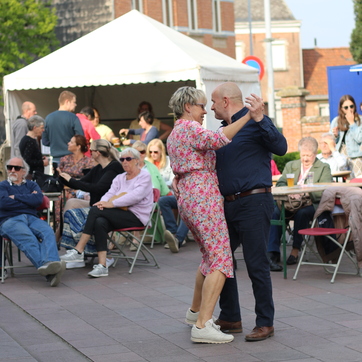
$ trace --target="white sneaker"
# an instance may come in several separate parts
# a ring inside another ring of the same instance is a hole
[[[168,230],[165,230],[164,234],[164,238],[169,247],[169,248],[172,253],[178,253],[179,249],[179,242],[177,238]]]
[[[85,267],[85,261],[83,260],[84,261],[70,262],[66,262],[66,269],[70,269],[81,268]]]
[[[196,324],[198,318],[199,312],[192,312],[190,308],[189,308],[186,313],[186,317],[185,322],[188,324],[192,325]]]
[[[200,329],[196,327],[196,325],[193,326],[191,332],[191,341],[199,343],[228,343],[234,340],[234,336],[232,335],[223,333],[218,325],[214,324],[212,318],[205,323],[205,327]]]
[[[185,323],[192,325],[196,324],[199,314],[199,312],[192,312],[190,308],[189,308],[186,313]],[[213,322],[214,322],[218,319],[213,316],[212,317]]]
[[[113,265],[115,261],[114,258],[106,258],[106,266],[107,268]]]
[[[108,267],[105,267],[101,264],[97,264],[93,266],[93,270],[87,274],[89,275],[87,276],[95,277],[95,278],[108,276]]]
[[[169,245],[166,243],[165,242],[164,247],[165,249],[169,249]]]
[[[66,254],[60,256],[60,259],[66,262],[84,262],[84,253],[83,251],[80,255],[76,249],[70,249],[72,250],[67,250]]]
[[[4,280],[8,278],[7,269],[4,269]],[[1,278],[1,267],[0,269],[0,280]]]

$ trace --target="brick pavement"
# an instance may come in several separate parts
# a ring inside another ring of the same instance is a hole
[[[254,302],[251,287],[243,261],[239,260],[237,273],[243,316],[244,334],[235,334],[235,339],[231,344],[217,345],[193,344],[190,340],[190,327],[184,323],[184,316],[192,297],[195,271],[200,260],[200,253],[195,243],[191,242],[176,255],[158,245],[153,249],[161,268],[136,267],[130,276],[125,262],[120,260],[115,268],[111,268],[109,277],[94,279],[86,277],[91,266],[81,269],[66,271],[61,284],[56,288],[50,288],[41,276],[35,273],[10,277],[0,287],[0,361],[83,361],[182,362],[220,362],[292,361],[305,362],[323,361],[327,362],[362,361],[362,279],[358,276],[337,275],[335,284],[330,284],[330,275],[326,275],[320,267],[304,266],[301,270],[297,281],[291,280],[295,267],[289,267],[287,280],[283,279],[282,273],[272,273],[275,307],[275,336],[260,342],[245,342],[244,337],[254,326]],[[28,273],[32,269],[23,269]]]

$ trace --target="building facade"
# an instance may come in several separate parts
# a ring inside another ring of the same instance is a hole
[[[213,48],[235,59],[234,7],[234,0],[53,0],[51,5],[55,7],[59,21],[55,31],[62,47],[67,44],[134,9],[138,10],[144,14]],[[142,49],[142,43],[139,48]]]

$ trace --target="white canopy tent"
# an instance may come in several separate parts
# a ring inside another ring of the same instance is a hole
[[[180,86],[191,85],[204,90],[209,101],[216,85],[226,81],[237,82],[245,96],[253,93],[260,94],[260,89],[257,70],[241,63],[172,29],[137,11],[133,10],[126,14],[20,70],[4,77],[3,91],[5,104],[4,109],[7,131],[7,137],[9,141],[9,122],[17,117],[21,112],[21,104],[25,101],[31,101],[36,104],[38,114],[45,118],[48,113],[58,109],[58,96],[64,89],[72,91],[77,95],[78,110],[87,105],[97,107],[103,120],[131,120],[136,117],[137,105],[144,99],[152,103],[157,118],[166,118],[169,113],[168,102],[171,95]],[[208,116],[205,123],[206,128],[215,129],[220,125],[213,117],[208,101]]]

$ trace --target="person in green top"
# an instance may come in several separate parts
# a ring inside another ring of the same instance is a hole
[[[140,152],[141,156],[140,163],[139,161],[139,166],[141,169],[143,168],[149,172],[151,176],[153,188],[155,188],[159,189],[160,193],[161,196],[172,195],[172,193],[166,184],[157,167],[149,161],[145,160],[146,154],[147,145],[144,143],[140,141],[135,141],[137,142],[133,143],[132,147],[136,149]]]

